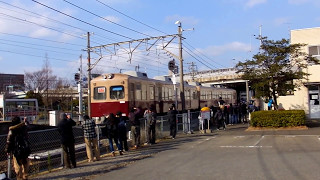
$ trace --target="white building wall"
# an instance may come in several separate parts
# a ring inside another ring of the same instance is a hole
[[[280,109],[282,107],[287,110],[294,109],[300,109],[305,110],[306,114],[310,115],[309,114],[310,111],[309,106],[309,97],[308,88],[303,85],[294,92],[294,95],[282,96],[281,95],[278,99],[278,104]],[[296,30],[292,30],[291,33],[291,43],[294,44],[299,43],[308,44],[301,50],[304,52],[309,53],[309,51],[308,47],[312,45],[320,45],[320,27],[316,28],[302,29]],[[320,65],[312,65],[312,66],[307,67],[306,72],[310,74],[310,76],[308,76],[308,80],[303,80],[304,84],[316,83],[320,83]]]

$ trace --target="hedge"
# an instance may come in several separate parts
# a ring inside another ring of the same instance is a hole
[[[304,126],[306,122],[306,116],[304,111],[302,110],[283,110],[281,111],[256,111],[252,113],[251,114],[251,120],[250,125],[254,127],[289,127]]]

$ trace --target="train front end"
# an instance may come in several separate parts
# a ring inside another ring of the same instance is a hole
[[[104,74],[92,80],[91,81],[91,117],[95,119],[100,119],[103,117],[107,116],[111,113],[115,114],[121,110],[123,116],[128,116],[129,111],[128,92],[128,76],[124,74]]]

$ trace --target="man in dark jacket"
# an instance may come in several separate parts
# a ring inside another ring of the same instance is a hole
[[[130,150],[128,149],[127,138],[127,133],[126,122],[128,118],[129,117],[123,116],[122,117],[122,113],[120,111],[116,113],[116,117],[119,118],[118,129],[119,142],[122,146],[125,151],[126,151]]]
[[[22,123],[19,117],[14,117],[12,120],[12,126],[9,127],[9,132],[7,137],[7,141],[6,145],[5,150],[10,158],[13,153],[13,163],[16,175],[17,175],[17,179],[27,179],[28,177],[29,161],[28,157],[30,154],[30,148],[28,138],[27,127],[24,121]],[[20,146],[21,148],[18,147]]]
[[[171,135],[173,140],[174,139],[176,135],[176,118],[177,112],[175,108],[173,107],[175,106],[171,106],[169,109],[168,114],[168,120],[170,124],[170,137]]]
[[[152,110],[154,109],[150,108],[149,109],[145,111],[144,116],[146,118],[147,124],[148,139],[148,143],[153,144],[155,144],[156,135],[155,134],[156,118],[156,113]]]
[[[76,169],[75,150],[75,144],[74,146],[75,141],[72,127],[76,125],[76,122],[70,118],[69,119],[65,113],[62,114],[62,119],[58,124],[58,130],[61,136],[61,142],[64,154],[64,163],[66,168],[71,168],[71,163],[74,169],[75,167]]]
[[[110,113],[110,114],[106,120],[106,129],[107,133],[106,134],[109,141],[109,145],[110,151],[112,156],[115,156],[114,148],[113,146],[113,142],[115,143],[118,149],[120,155],[123,155],[123,151],[122,144],[119,143],[118,133],[118,129],[119,119],[112,113]]]
[[[131,126],[131,131],[133,138],[134,149],[138,148],[140,145],[140,119],[139,121],[140,115],[140,108],[132,108],[129,114],[129,119]]]

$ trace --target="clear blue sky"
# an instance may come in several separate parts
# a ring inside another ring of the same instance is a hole
[[[15,74],[40,70],[47,55],[54,74],[65,79],[72,79],[79,66],[79,55],[83,54],[83,67],[86,68],[86,62],[87,54],[84,50],[87,44],[86,37],[82,36],[88,32],[94,33],[91,37],[91,46],[114,43],[134,39],[145,38],[149,36],[159,36],[177,33],[176,20],[181,21],[183,29],[195,28],[193,31],[184,31],[183,52],[185,72],[189,71],[189,63],[194,62],[200,70],[205,70],[232,67],[236,62],[251,58],[253,54],[257,53],[259,41],[254,38],[259,34],[259,26],[261,25],[262,35],[275,40],[283,38],[289,38],[289,30],[318,27],[320,23],[320,17],[319,13],[320,5],[320,0],[185,0],[79,0],[34,0],[0,0],[0,73],[11,73]],[[112,55],[106,51],[103,52],[103,57],[93,71],[100,72],[115,72],[133,70],[139,65],[140,71],[147,72],[150,77],[166,74],[168,61],[172,59],[161,50],[154,48],[149,52],[145,51],[146,47],[142,44],[133,55],[131,65],[128,61],[129,56],[124,52],[127,46],[121,47],[117,55]],[[174,40],[170,45],[172,52],[178,55],[177,46],[178,41]],[[99,56],[92,53],[92,64]]]

